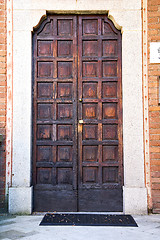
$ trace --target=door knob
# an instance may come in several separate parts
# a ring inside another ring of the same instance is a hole
[[[79,102],[82,102],[82,98],[81,99],[80,97]]]
[[[83,124],[83,120],[81,120],[83,119],[79,120],[79,124]]]

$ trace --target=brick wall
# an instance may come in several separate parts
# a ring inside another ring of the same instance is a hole
[[[0,142],[0,212],[6,211],[5,210],[5,136],[6,130],[5,132],[6,120],[6,4],[6,0],[0,0],[0,134],[4,135],[3,136],[3,140],[1,144]]]
[[[158,91],[159,83],[158,76],[160,76],[160,64],[150,64],[150,60],[149,59],[148,70],[149,93],[149,118],[150,140],[150,150],[151,172],[152,192],[153,208],[153,212],[156,213],[160,213],[160,106],[158,103]],[[155,42],[159,41],[160,43],[160,0],[148,0],[148,46],[150,46],[150,42]],[[150,49],[147,50],[149,50],[149,55],[148,55],[150,58]]]

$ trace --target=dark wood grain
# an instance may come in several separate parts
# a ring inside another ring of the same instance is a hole
[[[33,81],[33,174],[34,196],[34,211],[122,211],[123,164],[122,157],[122,98],[121,75],[121,34],[107,17],[103,15],[49,15],[39,28],[33,35]]]
[[[77,135],[76,131],[77,121],[77,110],[76,112],[77,100],[77,41],[77,16],[48,16],[47,20],[42,25],[38,31],[34,35],[34,94],[34,211],[77,211]],[[53,191],[52,186],[57,189]],[[48,186],[50,186],[50,191],[48,190]]]
[[[79,119],[84,120],[79,132],[79,162],[78,194],[79,211],[122,211],[122,181],[123,177],[122,168],[122,123],[121,78],[121,34],[105,16],[78,16],[79,29],[78,34],[78,89],[79,99],[83,99],[79,103]]]

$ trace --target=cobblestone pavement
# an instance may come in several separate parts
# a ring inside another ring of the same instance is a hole
[[[139,227],[103,227],[95,226],[97,227],[91,226],[92,227],[84,226],[38,226],[44,215],[33,215],[31,216],[0,216],[0,239],[3,240],[48,240],[88,240],[86,239],[93,240],[153,240],[160,240],[160,215],[138,216],[133,216]]]

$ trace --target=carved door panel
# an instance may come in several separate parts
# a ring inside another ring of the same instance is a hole
[[[79,64],[78,73],[78,81],[79,97],[78,109],[79,119],[81,119],[79,127],[79,173],[78,184],[79,194],[78,192],[79,211],[122,211],[122,120],[121,97],[121,37],[120,33],[106,17],[102,16],[97,17],[93,16],[80,16],[79,19],[78,44],[79,48],[78,57]]]
[[[34,79],[34,138],[34,211],[47,211],[51,210],[62,211],[77,211],[77,134],[76,130],[77,122],[77,93],[76,95],[77,84],[77,20],[76,16],[50,16],[42,25],[38,31],[38,33],[34,35],[34,64],[35,68]]]
[[[47,17],[33,35],[33,63],[34,67],[33,76],[34,80],[33,113],[34,118],[33,133],[33,174],[34,196],[34,211],[122,211],[122,111],[121,88],[121,34],[114,26],[112,22],[104,15],[92,16],[55,15]]]

